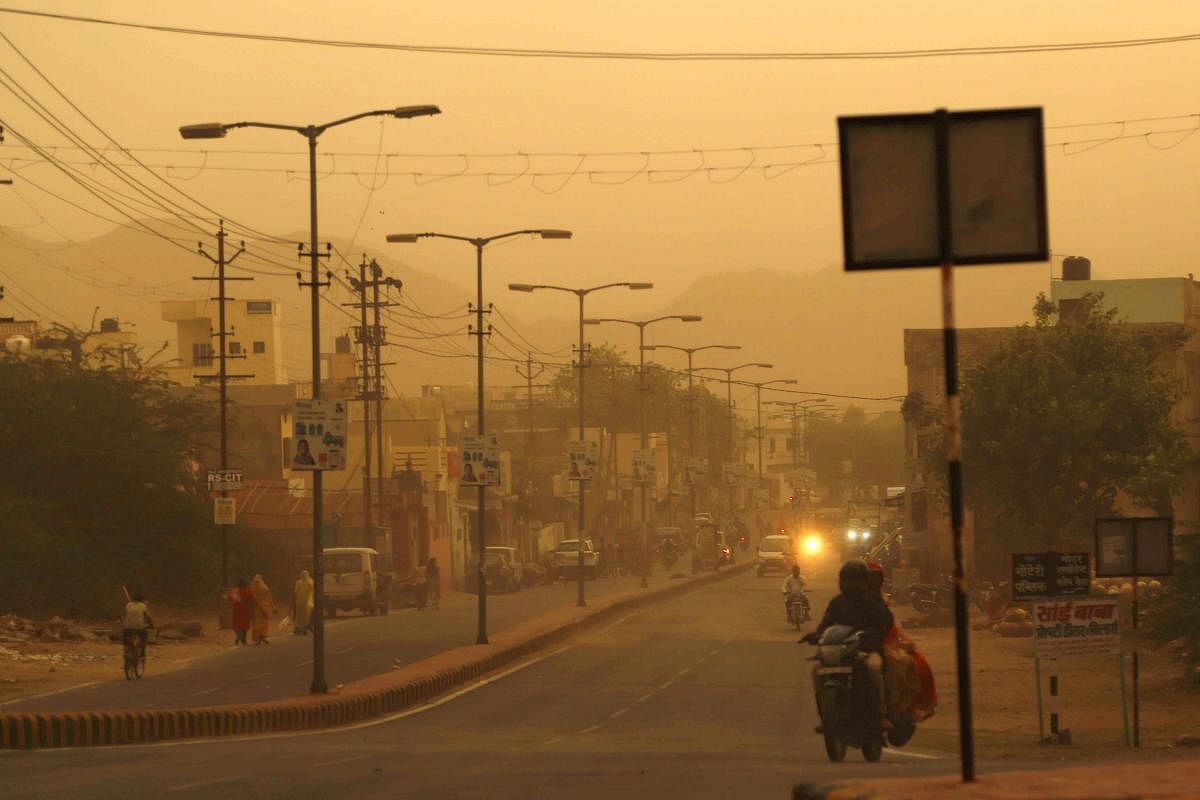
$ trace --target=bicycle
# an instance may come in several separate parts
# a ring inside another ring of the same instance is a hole
[[[140,634],[127,632],[123,636],[124,673],[126,680],[139,679],[143,677],[145,670],[147,633],[143,630]]]

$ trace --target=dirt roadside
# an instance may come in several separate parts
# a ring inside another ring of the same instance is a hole
[[[1125,746],[1121,694],[1121,675],[1117,657],[1074,658],[1057,661],[1060,695],[1059,709],[1061,726],[1071,731],[1072,744],[1040,745],[1033,638],[1006,638],[987,630],[970,631],[972,697],[977,759],[1015,759],[1060,762],[1128,757],[1132,751]],[[1200,686],[1188,685],[1182,665],[1168,652],[1144,643],[1141,648],[1141,739],[1143,756],[1181,754],[1174,744],[1180,736],[1200,734]],[[951,627],[921,628],[906,628],[929,659],[936,675],[939,701],[937,715],[922,725],[912,745],[958,752],[958,708],[954,633]],[[1052,665],[1041,662],[1045,732],[1049,736],[1048,676]],[[1124,658],[1130,725],[1132,718],[1130,655]],[[898,620],[911,616],[911,609],[896,608]]]
[[[6,636],[5,627],[0,623],[0,707],[7,702],[68,689],[79,685],[106,681],[123,680],[121,643],[93,633],[111,629],[119,623],[113,620],[87,622],[72,620],[67,624],[83,636],[82,640],[55,640],[49,636],[23,641],[24,636],[13,631]],[[212,609],[151,609],[158,626],[191,624],[200,626],[200,635],[187,638],[172,639],[162,635],[156,639],[152,630],[147,654],[149,667],[156,673],[170,672],[200,658],[211,656],[231,649],[234,637],[231,630],[218,630],[216,615]]]

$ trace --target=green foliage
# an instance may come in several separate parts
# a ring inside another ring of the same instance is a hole
[[[603,426],[613,432],[630,433],[639,431],[641,403],[637,363],[629,363],[617,349],[606,345],[592,347],[584,377],[585,414],[587,426]],[[648,431],[668,431],[673,448],[688,449],[687,434],[688,393],[686,376],[648,362],[646,376],[646,413]],[[723,386],[719,386],[722,396],[717,398],[708,387],[717,385],[704,380],[696,373],[693,383],[695,410],[695,451],[698,456],[709,458],[709,481],[720,481],[720,463],[730,459],[728,412]],[[575,405],[578,394],[578,372],[572,367],[563,367],[551,379],[551,394],[570,410],[561,413],[559,423],[567,428],[577,424]]]
[[[819,482],[838,495],[846,488],[855,485],[898,485],[904,482],[904,421],[899,413],[884,413],[871,418],[861,407],[849,406],[840,419],[810,414],[806,442],[806,448]]]
[[[209,508],[195,473],[194,445],[211,427],[211,414],[205,406],[144,373],[89,369],[57,360],[4,357],[0,359],[0,483],[0,515],[6,534],[0,538],[0,608],[35,614],[95,615],[112,613],[122,601],[121,585],[144,591],[155,602],[193,602],[212,586],[214,541]]]
[[[1192,535],[1179,539],[1177,545],[1181,552],[1175,564],[1175,574],[1171,579],[1164,580],[1164,592],[1149,605],[1149,634],[1161,643],[1178,642],[1183,645],[1184,656],[1191,665],[1200,665],[1200,536]]]
[[[1193,458],[1185,437],[1171,422],[1170,413],[1181,392],[1168,369],[1187,336],[1181,326],[1129,326],[1116,324],[1117,310],[1103,310],[1100,296],[1086,296],[1068,320],[1058,320],[1056,308],[1042,295],[1035,306],[1035,324],[1016,327],[976,364],[966,366],[962,384],[962,413],[964,480],[967,502],[989,537],[977,541],[978,555],[985,558],[1019,550],[1088,546],[1094,517],[1110,514],[1121,492],[1145,509],[1169,513],[1171,500]],[[929,425],[920,441],[927,475],[936,480],[944,474],[944,453],[935,415],[917,399],[905,405],[908,418]]]

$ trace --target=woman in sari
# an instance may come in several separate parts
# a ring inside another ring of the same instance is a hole
[[[237,587],[230,591],[230,599],[232,603],[232,626],[235,633],[235,644],[247,645],[246,637],[251,627],[254,601],[253,594],[244,579],[238,579]]]
[[[303,570],[294,586],[292,614],[294,621],[294,635],[307,635],[311,622],[311,617],[314,606],[313,594],[314,590],[314,583],[307,570]]]
[[[920,722],[933,715],[937,702],[936,692],[932,670],[929,663],[916,647],[915,643],[899,625],[895,625],[884,637],[885,678],[889,702],[893,707],[910,711],[916,721]],[[884,573],[882,565],[871,560],[868,564],[869,574],[869,588],[883,600],[883,588]]]
[[[261,574],[255,575],[251,584],[251,589],[254,599],[254,616],[252,633],[256,644],[267,644],[271,620],[275,610],[271,593]]]

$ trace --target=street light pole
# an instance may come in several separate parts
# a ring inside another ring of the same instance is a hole
[[[483,301],[483,250],[489,244],[498,240],[525,234],[533,235],[545,239],[571,239],[571,231],[556,229],[524,229],[485,237],[472,237],[434,232],[391,234],[385,238],[390,243],[415,243],[421,238],[441,238],[464,242],[474,246],[476,253],[476,325],[471,334],[477,337],[477,434],[481,437],[485,434],[484,337],[488,334],[483,325],[484,306]],[[486,484],[480,482],[477,487],[477,573],[478,605],[477,644],[487,644],[487,596],[485,571],[486,531]]]
[[[578,397],[579,431],[580,443],[584,441],[586,433],[585,429],[584,400],[585,389],[584,372],[585,367],[584,310],[585,299],[589,294],[606,289],[623,287],[632,290],[647,290],[653,288],[653,283],[645,282],[615,282],[586,288],[571,288],[553,285],[510,283],[507,287],[512,291],[516,291],[529,293],[542,289],[566,292],[576,295],[578,299],[579,317],[578,327],[579,337],[577,366],[579,370]],[[585,481],[581,478],[578,482],[578,558],[577,562],[578,580],[578,607],[586,606],[585,593],[584,560],[585,504]]]
[[[693,357],[695,353],[710,350],[720,349],[725,350],[741,350],[740,345],[713,344],[690,348],[668,345],[659,345],[643,346],[645,350],[655,350],[659,349],[679,351],[687,354],[688,364],[687,370],[688,386],[687,396],[688,400],[688,458],[690,462],[695,457],[694,428],[695,407],[693,385]],[[695,485],[693,481],[690,485],[690,500],[691,524],[695,523],[696,509]],[[685,461],[685,475],[688,475],[687,465]]]
[[[648,435],[646,419],[646,399],[647,387],[645,379],[645,330],[649,325],[666,320],[676,320],[684,322],[700,322],[703,318],[699,315],[667,315],[647,320],[634,320],[611,318],[584,319],[585,324],[598,325],[605,322],[629,324],[637,326],[639,335],[639,391],[640,447],[644,452],[648,447]],[[648,554],[647,507],[648,485],[642,480],[640,487],[640,518],[642,533],[641,551],[642,563],[641,588],[648,588],[648,578],[650,563]]]
[[[727,391],[728,431],[729,458],[732,460],[734,452],[735,424],[735,415],[732,394],[732,377],[733,373],[742,369],[754,367],[768,369],[772,369],[774,364],[763,362],[751,362],[727,368],[721,367],[698,367],[697,370],[706,370],[724,372]],[[732,484],[729,488],[729,514],[733,515],[735,488]]]
[[[755,387],[756,393],[757,439],[757,473],[760,484],[764,476],[763,463],[763,436],[761,392],[764,387],[797,383],[796,379],[778,379],[764,382],[738,382],[742,385]]]
[[[318,250],[318,224],[316,150],[318,137],[328,129],[371,116],[390,116],[403,119],[440,114],[440,109],[433,104],[363,112],[321,125],[300,126],[265,122],[210,123],[182,126],[179,130],[183,139],[208,139],[223,138],[230,129],[250,127],[290,131],[304,136],[308,142],[310,226],[309,256],[310,260],[309,281],[301,283],[311,288],[312,366],[312,400],[320,400],[320,289],[322,285],[319,266],[322,255]],[[324,666],[324,636],[323,541],[323,489],[322,470],[313,470],[313,575],[314,579],[313,638],[313,674],[310,693],[327,693]]]

